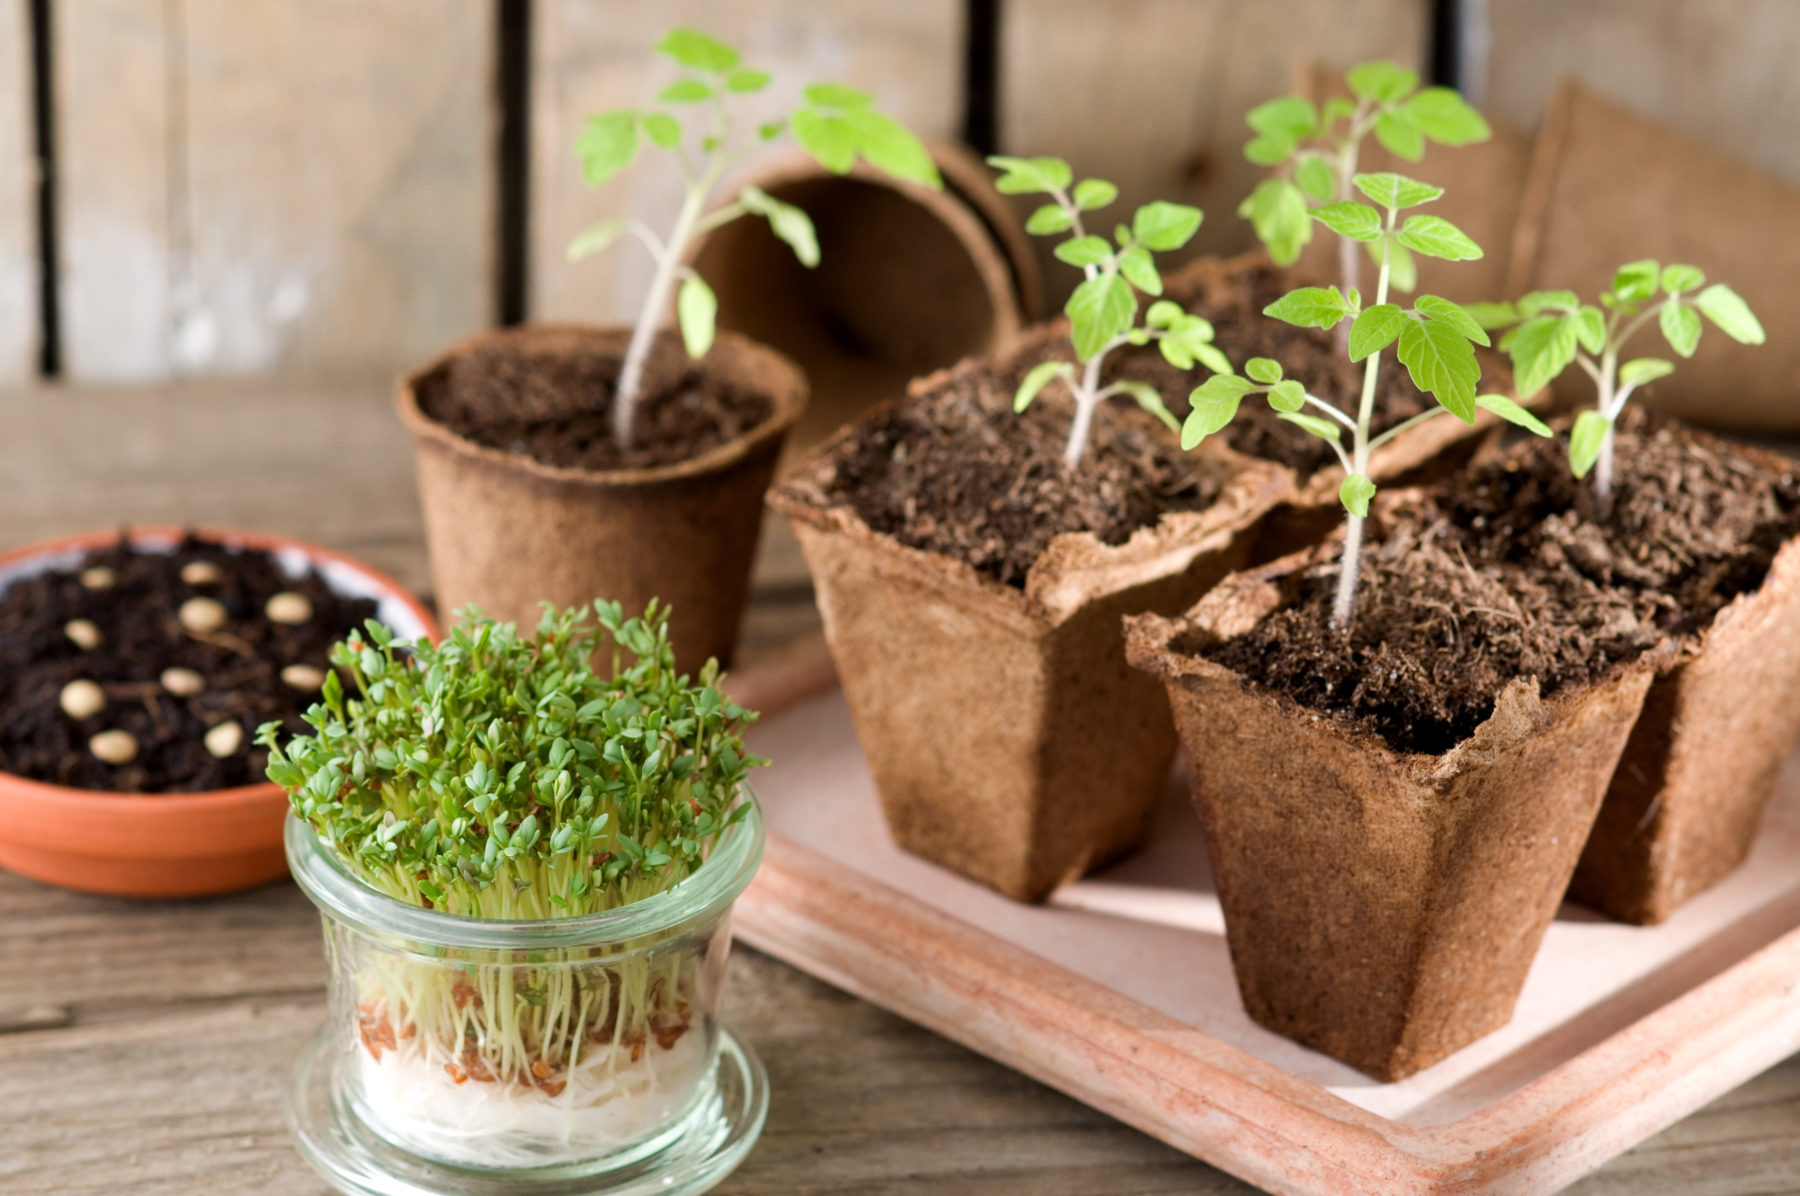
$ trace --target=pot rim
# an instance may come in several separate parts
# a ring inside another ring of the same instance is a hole
[[[58,821],[87,815],[116,819],[122,814],[197,818],[214,817],[247,805],[258,804],[282,792],[270,781],[223,789],[183,793],[123,793],[59,785],[0,771],[0,803],[14,799],[29,800],[40,814],[56,814]],[[441,633],[433,616],[411,592],[390,577],[345,554],[282,534],[195,524],[144,524],[127,526],[123,534],[133,545],[177,542],[186,533],[232,546],[268,551],[297,550],[313,564],[335,565],[358,573],[407,611],[425,635],[435,640]],[[118,543],[122,533],[117,528],[63,535],[0,553],[0,573],[36,558],[81,552]],[[108,852],[95,854],[136,858],[135,852]],[[0,593],[9,584],[0,579]]]
[[[762,859],[766,832],[761,807],[747,782],[740,787],[740,801],[747,815],[724,831],[699,869],[670,889],[616,909],[560,919],[511,920],[471,918],[414,906],[382,893],[353,875],[308,825],[290,811],[284,823],[283,837],[290,871],[302,891],[325,914],[365,934],[445,947],[480,950],[573,948],[661,935],[724,912],[748,886]]]
[[[683,480],[720,471],[780,440],[806,410],[809,385],[796,363],[774,349],[728,329],[718,329],[712,349],[696,363],[701,370],[718,369],[721,348],[730,356],[759,357],[785,378],[766,395],[774,406],[769,417],[739,436],[722,442],[701,455],[658,466],[600,470],[548,465],[525,454],[492,448],[463,436],[426,414],[418,400],[418,388],[427,378],[481,348],[491,345],[510,345],[546,337],[577,337],[622,343],[632,334],[629,326],[613,323],[533,322],[506,328],[490,329],[467,336],[425,364],[402,375],[395,385],[394,400],[399,417],[416,441],[428,441],[457,454],[492,467],[560,483],[605,488],[620,488]],[[658,343],[677,338],[675,330],[664,328],[655,333]]]

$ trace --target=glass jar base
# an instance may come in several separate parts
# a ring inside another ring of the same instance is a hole
[[[758,1057],[727,1029],[721,1028],[715,1091],[695,1107],[666,1147],[604,1171],[578,1165],[517,1172],[474,1170],[423,1159],[388,1143],[363,1124],[337,1095],[338,1040],[326,1026],[306,1042],[292,1068],[287,1093],[287,1120],[295,1146],[320,1175],[340,1190],[358,1196],[639,1196],[697,1196],[719,1183],[744,1159],[762,1131],[770,1100],[767,1075]]]

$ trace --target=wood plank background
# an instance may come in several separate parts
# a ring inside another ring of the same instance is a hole
[[[35,204],[38,173],[33,142],[33,115],[29,85],[31,41],[26,5],[13,2],[0,9],[0,90],[0,385],[22,382],[38,373],[39,344],[38,314],[39,262]]]

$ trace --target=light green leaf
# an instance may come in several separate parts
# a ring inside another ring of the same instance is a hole
[[[1262,181],[1238,208],[1239,215],[1251,220],[1257,236],[1267,248],[1276,265],[1293,265],[1312,235],[1312,223],[1309,217],[1305,196],[1297,186],[1288,180],[1270,178]]]
[[[1373,241],[1382,234],[1382,219],[1380,213],[1368,205],[1354,201],[1342,201],[1321,206],[1313,209],[1311,215],[1337,233],[1361,242]]]
[[[1047,235],[1066,231],[1073,226],[1073,215],[1056,203],[1042,205],[1032,213],[1025,226],[1027,232],[1034,235]]]
[[[1442,188],[1390,172],[1360,173],[1353,177],[1353,182],[1366,196],[1381,207],[1399,209],[1434,201],[1444,195]]]
[[[758,92],[765,88],[771,80],[769,72],[752,69],[738,69],[732,71],[725,80],[725,86],[729,91],[742,94]]]
[[[1028,159],[999,155],[987,157],[987,164],[1003,173],[994,185],[1002,194],[1022,194],[1057,191],[1068,187],[1073,177],[1071,169],[1066,161],[1052,157],[1037,157]]]
[[[673,148],[680,143],[682,131],[680,123],[674,118],[662,113],[650,113],[643,116],[643,126],[646,136],[656,145],[665,149]]]
[[[1364,474],[1352,473],[1341,484],[1339,494],[1340,502],[1350,514],[1359,517],[1366,517],[1372,500],[1377,492],[1376,484]]]
[[[1513,304],[1505,302],[1475,302],[1462,305],[1465,311],[1483,328],[1493,330],[1506,327],[1519,321],[1521,315]]]
[[[858,152],[874,167],[896,178],[921,184],[934,189],[941,189],[942,181],[936,166],[927,149],[912,133],[897,121],[871,109],[851,108],[844,117],[858,136]]]
[[[1340,442],[1342,430],[1339,424],[1327,418],[1285,410],[1279,412],[1278,418],[1302,428],[1313,436],[1332,442]]]
[[[1245,362],[1244,371],[1246,376],[1256,382],[1264,384],[1272,384],[1280,381],[1283,376],[1283,369],[1279,362],[1265,357],[1254,357]]]
[[[1294,141],[1310,137],[1318,128],[1318,112],[1313,104],[1300,96],[1290,95],[1269,100],[1255,106],[1246,115],[1247,122],[1252,129],[1261,134],[1273,134]]]
[[[1509,348],[1514,365],[1517,392],[1524,396],[1534,395],[1550,383],[1573,361],[1578,343],[1575,331],[1566,319],[1557,315],[1540,315],[1528,319],[1513,332]]]
[[[1398,339],[1397,356],[1407,368],[1415,387],[1434,396],[1441,405],[1466,423],[1472,423],[1475,415],[1475,390],[1480,373],[1471,344],[1458,330],[1445,322],[1408,320],[1402,328]]]
[[[1265,134],[1254,138],[1245,144],[1244,155],[1247,160],[1258,166],[1273,167],[1285,162],[1293,153],[1297,143],[1291,138],[1278,134]]]
[[[1130,395],[1144,411],[1156,417],[1173,431],[1181,431],[1181,425],[1164,403],[1159,391],[1148,383],[1134,380],[1120,380],[1111,384],[1111,388]]]
[[[1401,101],[1418,86],[1418,73],[1386,60],[1378,60],[1358,65],[1347,71],[1346,80],[1352,93],[1359,98],[1392,104]]]
[[[1054,256],[1064,263],[1078,267],[1097,266],[1109,260],[1113,254],[1112,246],[1103,238],[1093,235],[1085,235],[1059,243],[1053,249]]]
[[[1478,408],[1491,412],[1507,422],[1525,428],[1538,436],[1547,438],[1553,435],[1551,429],[1529,411],[1508,397],[1498,394],[1478,395],[1475,401]]]
[[[1349,357],[1354,362],[1360,361],[1390,344],[1399,334],[1407,318],[1398,306],[1390,303],[1369,307],[1360,314],[1352,326],[1348,342]]]
[[[858,109],[870,107],[874,103],[872,95],[854,88],[834,83],[818,83],[803,88],[803,96],[807,103],[815,106],[845,109]]]
[[[585,181],[591,186],[599,186],[632,162],[639,148],[638,115],[635,110],[624,109],[590,116],[576,142],[576,152],[581,161]]]
[[[752,186],[745,186],[739,194],[738,200],[748,212],[766,217],[774,234],[793,249],[798,260],[808,268],[816,266],[821,257],[815,228],[808,214],[796,206],[777,199]]]
[[[1570,461],[1572,472],[1576,478],[1584,478],[1594,465],[1610,429],[1610,424],[1599,412],[1589,409],[1579,413],[1571,431],[1570,448]]]
[[[1434,320],[1447,324],[1467,339],[1483,346],[1491,344],[1487,333],[1471,314],[1458,304],[1435,295],[1423,295],[1415,303],[1415,310]]]
[[[1702,326],[1699,314],[1693,307],[1672,298],[1659,310],[1658,318],[1659,327],[1671,347],[1682,357],[1691,357],[1696,350],[1702,331]]]
[[[1381,112],[1376,119],[1374,130],[1378,141],[1387,149],[1398,157],[1409,162],[1416,162],[1423,158],[1425,146],[1424,132],[1407,108],[1401,107]]]
[[[711,99],[715,93],[713,88],[700,80],[692,79],[682,79],[666,87],[658,96],[659,101],[667,103],[690,103],[701,102]]]
[[[728,71],[739,62],[740,56],[735,49],[705,34],[690,28],[676,28],[667,33],[655,47],[659,52],[690,68],[714,72]]]
[[[1194,353],[1200,362],[1216,374],[1230,375],[1232,371],[1231,363],[1219,349],[1209,343],[1199,343],[1194,346]]]
[[[697,274],[690,274],[683,282],[677,295],[677,310],[678,322],[685,347],[691,358],[701,358],[709,350],[714,340],[717,305],[716,297],[709,286]]]
[[[578,234],[568,245],[566,253],[568,261],[576,261],[602,251],[611,245],[628,227],[628,221],[617,219],[610,219],[598,222]]]
[[[1530,292],[1520,298],[1517,305],[1519,313],[1526,318],[1535,317],[1548,311],[1566,314],[1578,310],[1581,305],[1579,297],[1575,292],[1567,290]]]
[[[1045,361],[1034,366],[1024,377],[1015,395],[1013,405],[1015,412],[1023,413],[1049,382],[1059,378],[1068,383],[1072,382],[1075,372],[1073,366],[1066,362],[1058,361]]]
[[[1606,322],[1604,313],[1592,305],[1582,305],[1571,318],[1579,344],[1591,354],[1597,355],[1604,352],[1606,339]]]
[[[1646,300],[1655,294],[1660,280],[1659,263],[1653,259],[1643,259],[1622,265],[1615,274],[1610,292],[1621,302],[1634,303]]]
[[[1414,251],[1431,257],[1452,261],[1479,260],[1483,255],[1481,248],[1452,223],[1439,217],[1427,215],[1416,215],[1408,218],[1398,234],[1399,243]]]
[[[1163,201],[1153,201],[1138,208],[1134,214],[1132,224],[1132,235],[1140,243],[1149,249],[1161,252],[1178,249],[1187,243],[1199,228],[1203,218],[1200,209],[1191,206]]]
[[[1104,208],[1116,200],[1118,193],[1117,185],[1105,180],[1091,178],[1082,180],[1076,184],[1071,194],[1074,203],[1080,210],[1089,211]]]
[[[1677,293],[1693,291],[1704,285],[1705,277],[1701,270],[1691,265],[1672,264],[1663,268],[1660,278],[1662,289],[1671,293]]]
[[[1745,301],[1726,284],[1714,284],[1699,292],[1692,300],[1693,304],[1724,332],[1738,342],[1748,344],[1762,344],[1766,340],[1764,329]]]
[[[1072,338],[1077,355],[1084,362],[1103,350],[1111,340],[1127,331],[1131,326],[1137,310],[1135,295],[1126,280],[1115,274],[1106,274],[1085,281],[1073,292],[1064,309],[1071,321]]]
[[[805,150],[826,170],[835,174],[847,174],[854,165],[861,139],[855,128],[840,116],[829,116],[809,108],[801,108],[794,113],[791,122],[796,141]]]
[[[1254,388],[1254,384],[1245,379],[1228,374],[1215,374],[1189,395],[1190,411],[1183,424],[1181,436],[1183,450],[1192,450],[1206,437],[1219,431],[1229,424],[1236,414],[1243,397]]]
[[[1304,386],[1296,379],[1284,379],[1274,384],[1268,393],[1268,402],[1279,412],[1289,413],[1301,411],[1305,404],[1306,394]]]
[[[1379,241],[1370,243],[1367,247],[1372,260],[1378,268],[1390,257],[1390,288],[1409,293],[1417,288],[1417,264],[1411,252],[1392,238],[1385,237]]]
[[[778,120],[761,123],[758,127],[758,135],[759,139],[766,142],[775,139],[787,128],[785,121]]]
[[[1152,329],[1170,328],[1189,315],[1183,307],[1171,300],[1160,299],[1150,305],[1146,312],[1145,324]]]
[[[1415,94],[1406,104],[1407,109],[1427,137],[1440,144],[1456,147],[1487,140],[1491,135],[1491,129],[1485,119],[1454,90],[1442,87],[1428,87]]]
[[[1133,246],[1120,252],[1118,259],[1118,270],[1135,288],[1153,297],[1162,293],[1162,282],[1148,250],[1141,246]]]
[[[1297,289],[1264,308],[1263,314],[1302,327],[1329,328],[1354,311],[1352,305],[1336,287],[1308,287]]]
[[[1655,358],[1638,358],[1623,363],[1619,370],[1619,380],[1623,385],[1634,386],[1643,385],[1673,373],[1675,366],[1667,360]]]
[[[1322,155],[1310,152],[1299,158],[1295,167],[1293,178],[1298,187],[1310,198],[1321,201],[1330,199],[1334,189],[1334,180],[1331,167]]]

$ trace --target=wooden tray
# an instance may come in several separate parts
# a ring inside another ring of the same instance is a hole
[[[771,828],[766,863],[736,909],[737,932],[758,948],[1013,1067],[1254,1184],[1286,1193],[1543,1193],[1567,1184],[1800,1048],[1800,756],[1791,762],[1749,862],[1659,928],[1631,928],[1566,905],[1550,929],[1509,1026],[1403,1083],[1383,1084],[1254,1025],[1239,1003],[1199,829],[1176,777],[1149,847],[1128,861],[1064,889],[1045,907],[1021,906],[893,847],[822,643],[796,655],[733,679],[739,699],[766,711],[750,745],[776,762],[755,780]]]

